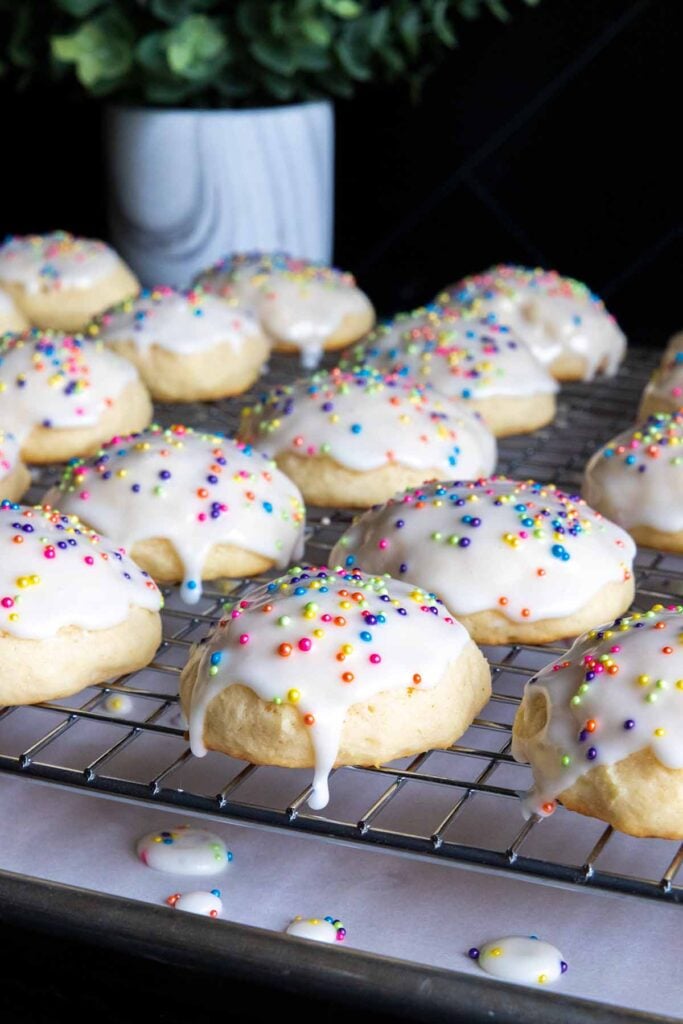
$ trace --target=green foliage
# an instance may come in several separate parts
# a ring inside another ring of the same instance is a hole
[[[43,80],[75,83],[89,94],[115,96],[125,102],[197,106],[239,106],[300,101],[330,96],[351,97],[365,84],[403,80],[414,95],[445,52],[458,45],[457,25],[483,15],[506,21],[514,4],[536,4],[538,0],[269,0],[7,0],[0,0],[0,75],[11,76],[18,87]]]

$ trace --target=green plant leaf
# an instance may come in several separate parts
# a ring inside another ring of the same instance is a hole
[[[309,42],[318,47],[323,48],[330,46],[332,38],[332,34],[325,21],[319,18],[307,17],[302,20],[300,28],[303,35]]]
[[[295,84],[292,80],[273,73],[264,72],[262,78],[270,93],[281,102],[285,102],[293,99],[295,95]]]
[[[271,40],[253,40],[249,47],[249,51],[256,60],[266,69],[279,75],[288,76],[293,75],[296,69],[296,65],[288,45],[283,42],[276,43]]]
[[[387,38],[390,27],[391,14],[388,6],[384,6],[371,13],[369,17],[368,34],[368,41],[370,46],[374,49],[381,49]]]
[[[185,101],[192,93],[192,83],[176,79],[164,80],[152,80],[146,83],[144,91],[146,99],[153,104],[166,105],[176,105]]]
[[[353,0],[322,0],[322,7],[326,10],[340,18],[349,19],[357,18],[363,11],[362,4]]]
[[[402,40],[409,54],[414,57],[418,54],[420,47],[421,13],[417,7],[410,5],[407,9],[400,14],[398,21],[398,29]]]
[[[98,7],[102,7],[107,0],[56,0],[56,6],[76,18],[83,18],[88,16],[95,11]]]
[[[458,13],[467,20],[474,20],[480,15],[482,0],[459,0],[458,5]]]
[[[352,98],[355,92],[355,83],[337,69],[326,73],[320,80],[320,91],[321,95],[325,95],[329,94],[342,99],[348,99]]]
[[[133,62],[133,51],[129,27],[116,9],[112,8],[85,23],[75,32],[69,35],[52,37],[50,41],[52,54],[58,61],[74,64],[78,79],[87,88],[91,88],[99,82],[120,79],[127,73]]]
[[[147,70],[157,74],[168,74],[169,70],[166,57],[165,40],[165,34],[162,30],[142,37],[135,48],[135,58],[138,64]]]
[[[339,38],[335,47],[338,58],[342,66],[349,76],[358,81],[368,81],[371,77],[370,63],[371,59],[371,50],[363,22],[357,21],[346,26]]]
[[[240,0],[236,8],[236,21],[238,29],[241,33],[249,38],[256,38],[267,33],[267,23],[263,6],[259,3],[255,3],[254,0]]]
[[[273,36],[281,38],[287,36],[290,31],[290,27],[283,4],[279,0],[275,0],[270,6],[269,15],[269,24],[270,30]]]
[[[432,24],[437,38],[447,47],[452,48],[457,45],[457,37],[450,24],[448,17],[448,0],[438,0],[434,5],[432,17]]]
[[[125,77],[109,80],[101,79],[93,83],[90,87],[91,95],[95,97],[103,97],[111,95],[120,89],[125,81]]]
[[[227,39],[216,20],[201,14],[187,16],[176,28],[169,31],[166,36],[166,51],[168,63],[171,71],[184,78],[193,79],[205,77],[223,58],[227,59]]]
[[[215,82],[215,86],[218,93],[228,99],[243,99],[249,96],[253,92],[254,88],[253,83],[245,80],[234,75],[224,75],[218,77]]]
[[[331,64],[331,55],[329,50],[318,47],[305,44],[299,44],[293,47],[293,59],[297,68],[304,71],[317,72],[325,71]]]
[[[406,69],[406,61],[400,52],[394,47],[386,45],[382,51],[382,57],[390,73],[390,77],[395,77],[404,73]]]
[[[36,27],[30,6],[25,5],[17,10],[14,25],[10,36],[7,55],[12,64],[20,68],[25,69],[34,68],[37,56],[34,50],[34,42]]]
[[[504,3],[499,0],[486,0],[487,7],[496,18],[501,21],[506,22],[510,20],[510,15],[506,8]]]
[[[170,25],[175,25],[187,17],[199,11],[209,10],[216,5],[217,0],[148,0],[148,6],[151,13],[160,20]]]
[[[0,0],[0,74],[9,68],[13,89],[39,78],[59,84],[75,77],[86,91],[96,96],[120,95],[131,101],[213,106],[300,100],[324,96],[351,97],[365,82],[397,81],[415,97],[447,48],[456,47],[458,22],[483,17],[505,19],[522,5],[504,0]],[[522,0],[533,7],[541,0]]]

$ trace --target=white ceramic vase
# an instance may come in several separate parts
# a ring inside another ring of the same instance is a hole
[[[195,274],[229,252],[255,250],[284,250],[295,256],[330,262],[332,250],[334,167],[334,120],[332,104],[326,101],[279,107],[248,110],[175,110],[111,107],[106,111],[105,140],[109,178],[109,216],[112,241],[145,285],[164,284],[188,286]]]

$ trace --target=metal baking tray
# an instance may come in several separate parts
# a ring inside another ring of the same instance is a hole
[[[136,801],[317,834],[361,844],[378,844],[403,853],[442,858],[559,883],[630,894],[671,903],[683,902],[683,885],[678,878],[683,859],[683,847],[673,842],[636,873],[629,871],[628,838],[601,826],[584,849],[557,856],[564,844],[559,818],[521,820],[517,793],[529,784],[528,768],[516,765],[510,754],[510,728],[525,681],[541,666],[565,650],[560,646],[514,645],[485,649],[493,670],[493,697],[470,731],[449,750],[378,768],[341,768],[332,774],[330,806],[320,813],[308,810],[305,773],[254,766],[220,757],[219,774],[199,780],[177,708],[177,677],[191,644],[209,630],[229,592],[232,598],[248,583],[209,584],[198,607],[184,607],[175,588],[165,588],[164,641],[150,667],[71,698],[26,708],[0,710],[0,771]],[[98,912],[110,923],[97,940],[171,961],[188,962],[186,936],[212,970],[258,979],[267,967],[270,982],[316,993],[323,977],[341,999],[415,1017],[465,1014],[464,1019],[478,1021],[477,1000],[497,1010],[499,1020],[641,1020],[641,1015],[575,999],[503,986],[504,994],[487,980],[354,952],[340,962],[326,950],[297,945],[295,958],[283,937],[221,921],[221,948],[203,921],[184,921],[170,931],[164,910],[109,896],[98,896]],[[507,439],[499,443],[498,473],[553,482],[570,491],[577,491],[584,463],[595,448],[633,420],[640,393],[657,355],[633,349],[617,378],[604,382],[563,387],[556,422],[532,435]],[[25,877],[0,872],[0,918],[23,920],[27,911],[34,927],[85,935],[92,905],[80,891]],[[642,548],[637,555],[637,609],[645,609],[656,602],[679,601],[683,590],[683,559]],[[232,433],[246,397],[202,405],[157,407],[158,420]],[[307,559],[321,565],[350,518],[350,512],[308,509]],[[297,369],[292,360],[275,356],[271,365],[267,385],[294,379]],[[108,714],[105,701],[117,691],[129,695],[135,710],[123,717]],[[58,471],[53,467],[39,472],[30,495],[37,500]],[[97,727],[79,758],[72,754],[84,722]],[[14,716],[30,739],[21,749],[8,742]]]

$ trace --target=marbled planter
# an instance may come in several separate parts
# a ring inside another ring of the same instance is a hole
[[[328,101],[252,110],[175,110],[111,107],[106,112],[105,139],[109,178],[109,213],[112,242],[147,286],[159,283],[187,286],[196,273],[228,252],[251,250],[285,250],[296,256],[330,261],[332,248],[334,169],[334,109]]]

